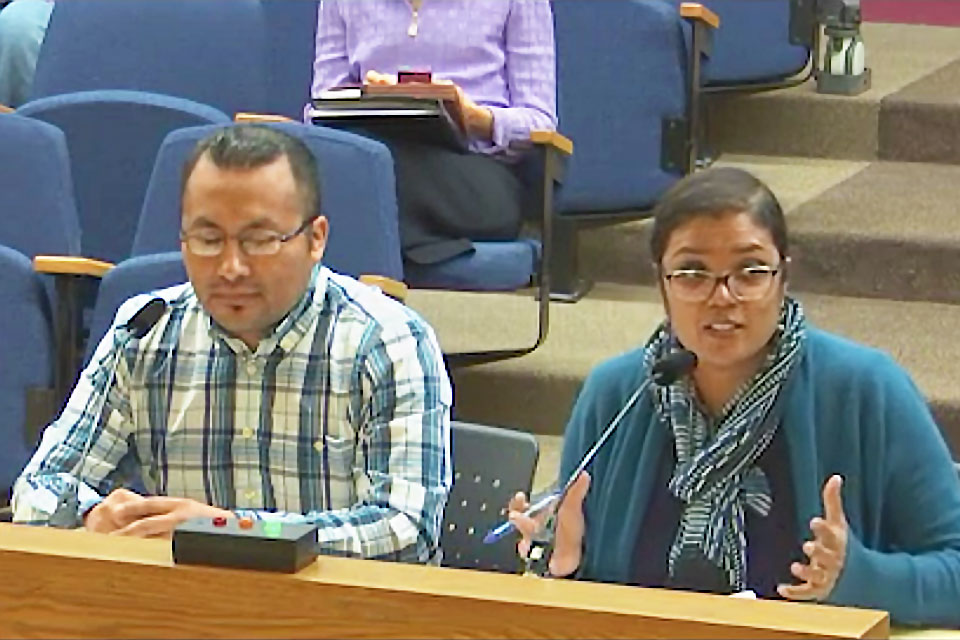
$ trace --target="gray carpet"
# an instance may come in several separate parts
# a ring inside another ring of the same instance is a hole
[[[887,97],[881,103],[879,123],[879,155],[881,159],[916,162],[960,164],[960,61],[956,61],[913,83],[901,91]]]

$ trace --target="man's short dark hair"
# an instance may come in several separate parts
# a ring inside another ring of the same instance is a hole
[[[216,131],[199,142],[183,167],[181,187],[181,203],[185,193],[187,183],[201,157],[207,155],[216,167],[223,169],[253,169],[268,165],[282,156],[287,156],[296,185],[304,203],[303,220],[319,214],[320,194],[317,179],[318,172],[316,160],[309,148],[297,138],[273,127],[261,125],[240,124],[226,127]]]

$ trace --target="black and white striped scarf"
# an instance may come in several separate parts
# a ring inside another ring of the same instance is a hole
[[[780,419],[767,419],[782,387],[798,358],[805,335],[805,321],[801,304],[790,298],[785,298],[772,348],[762,368],[727,404],[715,429],[711,430],[706,416],[698,409],[691,380],[684,378],[669,386],[656,389],[657,411],[673,431],[677,458],[668,489],[684,503],[677,535],[670,552],[669,567],[673,576],[677,560],[685,549],[699,552],[722,571],[734,592],[747,589],[745,505],[764,517],[769,513],[772,503],[767,478],[755,463],[773,438]],[[681,346],[665,322],[648,342],[645,357],[647,366]]]

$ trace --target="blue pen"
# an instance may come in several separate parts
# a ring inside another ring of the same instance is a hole
[[[491,544],[496,542],[513,532],[516,529],[514,524],[508,520],[498,526],[487,533],[483,540],[483,544]],[[524,513],[525,516],[532,517],[538,514],[559,498],[562,492],[554,492],[549,494],[528,508]]]

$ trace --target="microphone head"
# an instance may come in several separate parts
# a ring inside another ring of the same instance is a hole
[[[695,354],[691,351],[684,349],[665,356],[652,365],[651,378],[654,383],[660,386],[666,386],[671,384],[684,375],[688,373],[696,366],[697,358]]]
[[[153,327],[165,312],[167,304],[163,299],[158,297],[152,299],[141,308],[124,326],[129,331],[132,338],[139,339],[143,338]]]

